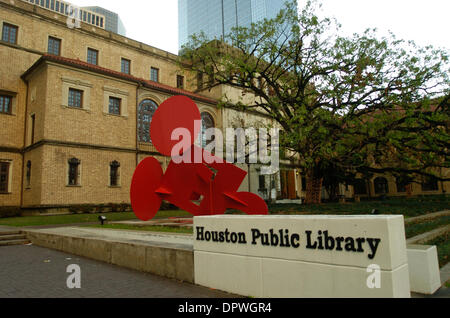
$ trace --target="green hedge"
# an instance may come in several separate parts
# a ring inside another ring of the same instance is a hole
[[[131,205],[129,204],[124,203],[118,204],[114,203],[110,203],[108,204],[92,205],[88,204],[80,205],[74,205],[69,207],[68,209],[70,213],[75,214],[93,214],[98,213],[121,212],[131,212]]]
[[[0,218],[4,218],[17,217],[21,216],[21,213],[22,211],[20,207],[0,207]]]

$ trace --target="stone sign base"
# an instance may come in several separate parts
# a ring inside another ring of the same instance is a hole
[[[434,294],[441,286],[440,273],[437,249],[436,246],[418,245],[408,245],[407,249],[409,270],[411,290],[412,292],[429,295]]]
[[[410,289],[403,216],[212,216],[194,218],[194,257],[195,283],[204,286],[246,296],[280,298],[330,298],[395,297],[406,298],[410,297]]]

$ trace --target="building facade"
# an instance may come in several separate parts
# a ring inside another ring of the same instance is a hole
[[[221,113],[218,109],[216,100],[193,93],[189,73],[181,70],[176,61],[177,56],[83,22],[79,28],[68,28],[67,17],[24,1],[0,0],[0,26],[2,30],[0,47],[0,119],[0,207],[21,207],[26,210],[54,211],[63,210],[75,205],[130,204],[129,189],[133,173],[138,163],[147,156],[156,156],[164,168],[168,163],[168,159],[158,154],[148,137],[152,114],[163,101],[174,95],[185,95],[196,101],[203,115],[208,114],[218,128],[222,125]]]
[[[257,22],[266,18],[272,18],[276,16],[283,7],[285,0],[179,0],[179,50],[184,45],[189,42],[190,37],[203,31],[209,39],[223,39],[235,27],[249,27],[252,23]]]

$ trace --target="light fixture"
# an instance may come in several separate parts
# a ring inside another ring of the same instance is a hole
[[[108,219],[104,216],[99,216],[98,219],[101,223],[102,227],[104,224],[104,222]]]

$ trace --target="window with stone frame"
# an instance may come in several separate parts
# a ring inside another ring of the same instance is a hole
[[[89,64],[98,65],[98,51],[94,49],[88,48],[87,57],[87,61]]]
[[[152,120],[153,116],[159,106],[152,100],[147,99],[142,101],[139,105],[138,110],[138,138],[139,142],[147,143],[151,143],[150,130]]]
[[[68,173],[68,185],[71,186],[79,186],[80,184],[80,170],[79,172],[81,161],[75,158],[73,158],[68,161],[69,168]]]
[[[384,195],[389,193],[389,190],[388,181],[386,178],[382,177],[377,177],[374,181],[375,194],[379,194]]]
[[[113,97],[109,97],[109,114],[118,115],[122,114],[121,113],[121,99],[119,98]]]
[[[159,69],[152,67],[151,68],[151,75],[150,77],[151,81],[158,82],[159,82]]]
[[[0,113],[9,114],[13,113],[12,112],[12,97],[7,95],[0,95]]]
[[[180,75],[177,75],[177,88],[180,89],[184,89],[184,76]]]
[[[60,56],[61,52],[61,40],[50,36],[48,40],[48,53],[53,55]]]
[[[28,161],[26,167],[26,186],[28,189],[31,185],[31,169],[32,165],[31,161]]]
[[[0,162],[0,193],[6,194],[4,193],[9,193],[9,177],[10,163],[8,162]]]
[[[69,88],[68,101],[68,106],[71,107],[78,108],[82,108],[83,106],[83,91],[81,90],[76,89],[72,88]]]
[[[123,58],[121,60],[121,72],[126,74],[130,74],[131,66],[131,61],[127,59]]]
[[[120,185],[120,172],[119,174],[120,163],[116,161],[114,161],[110,163],[110,186],[112,187],[116,187]]]
[[[34,114],[33,113],[30,117],[30,126],[31,124],[30,132],[31,136],[30,137],[30,143],[33,144],[35,143],[35,135],[36,119],[36,115]]]
[[[17,44],[17,41],[18,27],[7,23],[3,23],[2,36],[2,41],[7,42],[13,44]]]

